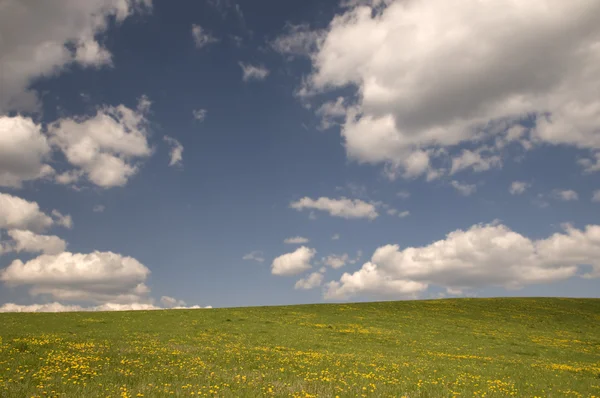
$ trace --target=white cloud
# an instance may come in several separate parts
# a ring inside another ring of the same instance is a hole
[[[15,260],[6,268],[0,272],[0,280],[9,285],[24,285],[31,286],[30,293],[35,296],[40,295],[47,295],[57,300],[74,301],[86,301],[100,303],[119,303],[126,304],[147,302],[149,290],[144,283],[150,272],[146,267],[135,259],[110,252],[100,252],[96,251],[89,254],[64,252],[54,255],[44,254],[24,263],[20,260]]]
[[[446,288],[446,292],[448,295],[461,296],[465,294],[461,289]]]
[[[305,97],[350,86],[356,88],[356,96],[346,98],[355,105],[348,108],[341,132],[348,156],[360,162],[384,163],[403,170],[402,175],[410,178],[427,173],[431,165],[425,155],[431,148],[452,147],[464,142],[477,144],[500,137],[501,148],[514,140],[526,149],[537,143],[564,144],[586,149],[600,149],[600,136],[596,133],[600,120],[600,100],[597,95],[600,90],[600,26],[595,16],[600,14],[600,3],[594,0],[565,1],[557,0],[474,1],[416,0],[409,2],[399,0],[382,2],[352,1],[348,8],[334,18],[310,58],[314,69],[298,93]],[[479,171],[500,166],[500,153],[479,156],[477,150],[459,155],[453,162],[454,173],[469,166]],[[521,123],[533,117],[534,126],[531,130],[520,128]],[[421,153],[413,162],[405,162],[416,153]]]
[[[138,113],[142,115],[145,115],[149,113],[152,105],[152,102],[147,95],[143,94],[138,98],[138,102],[136,108]]]
[[[184,148],[182,144],[177,140],[169,136],[164,136],[163,138],[166,143],[170,146],[170,154],[169,152],[170,157],[169,166],[181,166],[183,159],[183,152]]]
[[[52,210],[51,214],[54,218],[54,222],[58,225],[62,226],[68,229],[70,229],[73,227],[73,223],[72,218],[70,215],[64,215],[60,212],[57,210]]]
[[[323,258],[323,264],[327,265],[335,269],[337,269],[343,267],[348,262],[349,258],[348,254],[345,253],[341,255],[330,255],[325,258]]]
[[[418,177],[430,170],[430,155],[425,151],[414,151],[404,159],[401,162],[404,169],[403,178],[413,178]]]
[[[240,62],[239,64],[242,69],[243,73],[243,81],[247,82],[251,80],[264,80],[268,75],[270,73],[268,69],[263,66],[257,66],[246,64]]]
[[[0,193],[0,229],[18,229],[29,230],[39,232],[48,228],[53,224],[53,220],[41,211],[37,202],[30,202],[18,197],[7,194]]]
[[[56,236],[41,235],[25,230],[13,229],[8,231],[8,234],[14,242],[13,250],[17,252],[22,252],[22,251],[35,253],[40,252],[51,255],[60,253],[65,251],[67,245],[65,241]]]
[[[276,275],[289,276],[298,274],[312,268],[310,262],[316,253],[316,250],[303,246],[302,246],[293,252],[282,255],[274,259],[272,265],[272,274]]]
[[[263,254],[261,251],[253,251],[247,254],[242,257],[243,260],[251,260],[256,261],[261,263],[265,261]]]
[[[520,195],[524,193],[530,186],[530,184],[526,182],[520,181],[515,181],[511,183],[509,190],[512,196],[513,195]]]
[[[112,303],[106,303],[101,305],[89,307],[84,307],[77,305],[65,305],[58,302],[52,302],[54,303],[42,304],[20,305],[12,303],[7,303],[0,306],[0,313],[5,312],[71,312],[94,311],[135,311],[158,310],[162,310],[166,308],[157,307],[151,304],[143,303],[132,303],[128,304]],[[176,306],[169,309],[209,309],[213,307],[209,306],[203,307],[196,305],[194,306]]]
[[[300,236],[296,236],[294,237],[286,238],[284,241],[284,243],[289,244],[304,244],[309,242],[309,239]]]
[[[218,42],[218,39],[217,39],[208,33],[199,25],[193,23],[191,31],[192,35],[196,48],[200,49],[212,43]]]
[[[393,216],[397,216],[400,218],[404,218],[410,215],[410,211],[404,211],[400,212],[396,209],[394,208],[390,208],[386,211],[388,215]]]
[[[451,175],[466,169],[470,168],[475,172],[479,172],[486,171],[492,168],[501,166],[502,162],[500,156],[494,155],[482,156],[482,150],[471,151],[466,149],[458,156],[453,158],[450,173]]]
[[[339,240],[340,238],[340,234],[339,234],[335,233],[337,234],[332,235],[331,239],[334,240]]]
[[[410,192],[406,191],[401,191],[397,193],[398,198],[407,199],[410,197]]]
[[[83,175],[84,173],[80,170],[68,170],[55,176],[55,180],[58,184],[65,185],[73,184],[76,182],[78,182]]]
[[[94,212],[99,213],[104,212],[105,208],[105,206],[103,205],[95,205],[92,210]]]
[[[107,49],[103,47],[93,38],[86,38],[81,41],[76,51],[74,60],[81,65],[87,67],[94,67],[98,68],[105,65],[112,66],[112,55]]]
[[[595,202],[600,202],[600,190],[596,190],[593,192],[592,201]]]
[[[302,24],[296,25],[287,23],[284,29],[286,31],[270,43],[272,48],[279,53],[291,57],[300,55],[307,56],[317,49],[317,45],[323,33],[323,32],[314,31],[306,24]]]
[[[199,305],[195,305],[191,306],[176,306],[169,309],[212,309],[213,307],[209,305],[210,306],[205,306],[203,307]]]
[[[338,125],[342,121],[346,114],[346,107],[344,104],[344,97],[339,97],[334,101],[327,102],[321,105],[316,111],[317,115],[321,116],[321,122],[319,128],[323,130],[327,129],[335,125]]]
[[[364,294],[382,296],[407,297],[416,297],[416,294],[421,292],[427,288],[427,284],[405,280],[394,280],[385,276],[382,272],[378,270],[376,265],[368,262],[358,271],[352,274],[344,273],[339,282],[333,281],[326,284],[326,290],[324,296],[327,299],[346,299],[360,294]]]
[[[594,155],[593,153],[594,159],[584,158],[578,160],[578,163],[584,168],[584,172],[587,173],[591,173],[595,172],[600,171],[600,152],[596,152]]]
[[[204,121],[207,115],[207,110],[205,109],[195,109],[197,110],[193,110],[192,112],[194,119],[200,122]]]
[[[44,304],[20,305],[12,303],[7,303],[0,306],[0,313],[13,312],[77,312],[86,310],[82,307],[77,305],[64,305],[57,302],[52,303]]]
[[[182,300],[178,300],[172,297],[168,296],[162,296],[160,300],[161,304],[165,307],[168,308],[179,307],[183,307],[187,304]]]
[[[321,197],[316,200],[314,200],[308,197],[303,198],[290,204],[290,207],[299,211],[305,209],[314,209],[328,212],[331,216],[340,217],[348,219],[359,218],[367,218],[372,220],[379,216],[374,205],[357,199],[353,200],[343,197],[339,199],[333,199],[325,197]]]
[[[565,231],[541,240],[531,240],[502,225],[496,224],[476,225],[465,231],[457,230],[448,234],[444,239],[423,247],[408,247],[403,250],[397,245],[387,245],[378,248],[369,262],[353,274],[345,273],[340,280],[327,285],[326,297],[335,299],[346,298],[360,294],[402,296],[413,296],[433,285],[454,289],[465,289],[497,286],[512,289],[520,288],[528,284],[549,283],[565,279],[577,274],[579,264],[592,266],[592,271],[581,276],[588,278],[600,277],[600,226],[591,225],[582,230],[578,230],[569,225],[564,225]]]
[[[579,198],[578,193],[573,190],[554,190],[553,193],[554,197],[562,201],[577,201]]]
[[[51,142],[61,149],[69,163],[81,170],[91,182],[103,188],[125,185],[130,177],[134,175],[138,169],[136,161],[149,156],[152,152],[147,140],[146,121],[143,111],[148,109],[143,107],[138,110],[129,109],[123,105],[115,107],[110,106],[99,109],[94,117],[73,119],[69,118],[59,119],[50,126]],[[140,101],[145,101],[146,97],[142,97]]]
[[[296,282],[294,288],[297,290],[301,289],[304,290],[309,290],[317,287],[321,285],[324,278],[323,274],[319,272],[313,272],[306,278],[301,279]]]
[[[451,186],[456,189],[458,193],[464,196],[469,196],[476,192],[476,186],[472,184],[461,183],[455,180],[451,181]]]
[[[0,63],[3,67],[0,76],[0,85],[2,92],[0,99],[0,114],[10,111],[33,111],[39,108],[37,94],[29,87],[36,78],[58,74],[70,64],[75,63],[85,67],[98,67],[111,64],[111,55],[97,38],[107,29],[110,19],[119,24],[129,16],[151,8],[151,0],[87,0],[83,2],[79,0],[57,0],[50,2],[27,2],[15,1],[3,2],[0,17],[0,35],[3,39],[0,43]]]
[[[45,136],[41,131],[41,125],[33,123],[32,119],[19,116],[12,117],[0,116],[0,186],[20,188],[23,182],[48,176],[54,173],[53,168],[45,163],[50,158],[51,148]]]
[[[148,303],[126,303],[128,304],[120,303],[106,303],[98,306],[84,308],[84,311],[135,311],[158,310],[162,308],[160,308]]]

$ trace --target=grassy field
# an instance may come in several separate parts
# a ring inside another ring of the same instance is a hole
[[[0,314],[0,397],[83,397],[190,396],[257,397],[261,396],[326,397],[380,396],[385,397],[519,396],[524,397],[600,397],[600,300],[530,298],[526,299],[464,299],[325,305],[133,312],[38,314]]]

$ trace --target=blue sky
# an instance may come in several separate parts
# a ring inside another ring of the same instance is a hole
[[[597,1],[570,4],[549,0],[537,3],[493,1],[486,5],[463,1],[449,11],[442,0],[394,1],[205,1],[95,0],[75,8],[73,0],[60,0],[53,10],[9,0],[0,0],[7,11],[0,19],[0,61],[2,65],[0,111],[0,307],[6,310],[124,309],[203,306],[213,307],[470,296],[555,296],[598,297],[600,270],[600,177],[600,102],[595,94],[600,88],[600,25],[589,15],[600,15]]]

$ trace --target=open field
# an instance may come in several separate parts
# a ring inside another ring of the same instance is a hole
[[[262,396],[327,397],[373,396],[394,397],[509,396],[538,397],[600,397],[600,300],[579,299],[526,298],[522,299],[468,299],[248,308],[98,313],[18,314],[0,314],[0,397],[85,397],[188,396],[253,397]]]

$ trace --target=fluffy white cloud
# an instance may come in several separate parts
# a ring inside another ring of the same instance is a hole
[[[600,171],[600,152],[595,152],[597,153],[593,154],[594,159],[586,158],[579,159],[578,162],[583,168],[585,173],[591,173],[595,172]]]
[[[261,263],[265,261],[263,254],[261,251],[253,251],[249,253],[244,255],[242,258],[244,260],[251,260],[256,261]]]
[[[169,136],[163,136],[164,140],[170,147],[170,157],[169,166],[181,166],[183,159],[183,152],[184,148],[182,144],[177,140]]]
[[[0,229],[19,229],[35,231],[37,232],[45,230],[53,224],[52,218],[42,212],[36,202],[30,202],[18,197],[7,194],[0,193]]]
[[[52,167],[45,163],[51,156],[51,148],[46,137],[41,131],[41,126],[33,122],[32,119],[19,116],[12,117],[0,116],[0,186],[20,188],[24,181],[33,180],[51,175],[55,172]],[[0,100],[0,112],[2,105]]]
[[[0,313],[13,312],[76,312],[86,310],[82,307],[77,305],[64,305],[57,302],[52,302],[54,303],[42,304],[20,305],[12,303],[7,303],[0,306]]]
[[[428,153],[429,149],[454,146],[466,142],[479,144],[487,140],[498,143],[497,151],[511,142],[517,142],[526,149],[537,143],[564,144],[586,149],[600,150],[600,136],[596,133],[600,122],[600,100],[597,95],[600,90],[600,26],[596,17],[600,12],[600,3],[594,0],[563,1],[559,0],[472,1],[416,0],[408,2],[398,1],[349,1],[347,9],[335,17],[310,56],[314,70],[298,93],[304,97],[349,86],[356,87],[356,96],[347,97],[348,107],[341,131],[348,156],[361,162],[384,163],[403,170],[402,176],[412,177],[427,173],[433,168],[427,155],[442,156],[444,152]],[[482,155],[479,151],[462,152],[452,163],[453,172],[469,167],[480,171],[500,165],[499,154]],[[520,126],[526,120],[535,124],[529,131]],[[420,153],[412,162],[406,161],[416,153]]]
[[[290,207],[299,211],[305,209],[314,209],[328,212],[332,216],[346,218],[346,219],[361,218],[375,219],[378,215],[375,205],[357,199],[353,200],[343,197],[339,199],[333,199],[326,197],[321,197],[316,200],[314,200],[308,197],[304,197],[297,201],[290,204]]]
[[[390,208],[386,210],[387,214],[393,216],[397,216],[400,218],[404,218],[410,215],[410,211],[404,211],[400,212],[396,209],[394,208]]]
[[[242,70],[243,74],[242,79],[246,82],[252,80],[264,80],[268,75],[270,73],[268,69],[263,66],[256,66],[240,62],[239,64]]]
[[[160,301],[164,308],[160,308],[154,307],[157,309],[200,309],[204,308],[205,309],[209,309],[213,306],[209,306],[203,307],[198,305],[188,306],[185,301],[176,299],[172,297],[168,296],[162,296]]]
[[[160,300],[161,304],[167,308],[179,307],[183,307],[187,304],[182,300],[178,300],[172,297],[168,296],[162,296]]]
[[[82,2],[78,0],[57,0],[50,2],[3,1],[0,16],[0,63],[3,67],[0,76],[0,85],[2,92],[0,99],[0,114],[10,111],[29,111],[38,109],[37,95],[30,89],[31,83],[37,78],[56,74],[73,62],[85,67],[98,67],[111,64],[111,55],[99,40],[99,36],[107,29],[110,19],[120,23],[134,13],[151,9],[151,0],[91,0]]]
[[[475,193],[477,189],[475,185],[471,184],[461,183],[455,180],[451,181],[451,186],[456,189],[456,191],[460,194],[464,196],[469,196]]]
[[[137,110],[133,110],[122,105],[114,107],[110,106],[99,109],[94,117],[86,118],[63,118],[53,123],[49,128],[52,143],[59,147],[65,155],[67,161],[84,173],[91,182],[103,188],[125,185],[130,177],[134,175],[138,169],[136,161],[149,156],[151,152],[147,139],[145,112],[148,111],[148,99],[142,96]]]
[[[68,185],[73,184],[80,180],[84,173],[80,170],[68,170],[64,172],[56,175],[55,176],[55,181],[59,184],[64,185]]]
[[[213,307],[209,305],[210,306],[205,306],[203,307],[199,305],[194,305],[192,306],[178,306],[170,308],[171,309],[212,309]]]
[[[30,231],[14,229],[8,231],[8,234],[14,242],[13,250],[17,252],[42,252],[45,254],[58,254],[65,251],[67,245],[65,241],[56,236],[40,235]]]
[[[347,112],[346,107],[344,104],[344,97],[338,97],[336,101],[332,101],[324,103],[316,110],[316,114],[321,117],[321,122],[319,126],[320,129],[324,130],[336,125],[340,124]]]
[[[520,181],[515,181],[510,184],[509,192],[513,195],[520,195],[524,193],[530,186],[530,184],[526,182]]]
[[[196,48],[200,49],[201,48],[218,41],[217,39],[208,33],[199,25],[193,24],[191,29],[192,37],[194,41]]]
[[[311,30],[309,26],[305,24],[296,25],[288,23],[283,30],[286,31],[270,43],[273,49],[281,54],[291,57],[301,55],[308,56],[317,49],[318,42],[321,39],[324,32],[315,31]]]
[[[294,288],[297,290],[309,290],[317,287],[321,285],[324,278],[323,274],[319,272],[312,272],[308,277],[298,280],[295,284]]]
[[[294,237],[286,238],[284,241],[284,243],[289,244],[304,244],[309,242],[309,239],[300,236],[296,236]]]
[[[167,309],[144,303],[132,303],[128,304],[112,303],[106,303],[98,306],[84,307],[77,305],[65,305],[58,302],[52,302],[54,303],[43,304],[21,305],[9,303],[0,306],[0,313],[5,312],[71,312],[94,311],[135,311],[158,310]],[[186,307],[184,306],[173,307],[170,309],[209,309],[213,306],[200,307],[202,306],[195,305]]]
[[[302,246],[293,252],[282,255],[274,259],[272,263],[272,274],[276,275],[289,276],[299,274],[313,267],[310,262],[316,253],[317,250]]]
[[[345,253],[341,255],[331,255],[324,258],[323,259],[323,264],[327,265],[335,269],[341,268],[342,267],[348,262],[349,258],[348,254]]]
[[[192,112],[194,119],[200,122],[204,121],[207,115],[207,110],[205,109],[195,109],[197,110],[193,110]]]
[[[54,255],[44,254],[24,263],[20,260],[15,260],[6,268],[0,272],[0,280],[9,285],[26,285],[31,286],[30,293],[34,295],[48,295],[56,300],[75,301],[87,301],[99,303],[120,303],[125,304],[146,302],[149,289],[144,283],[150,272],[146,267],[135,259],[110,252],[95,252],[87,254],[64,252]]]
[[[375,264],[368,262],[362,266],[361,270],[352,274],[344,273],[339,281],[333,281],[326,284],[326,288],[324,296],[327,299],[346,299],[353,296],[361,294],[381,296],[406,297],[416,297],[417,293],[421,292],[427,288],[427,284],[408,280],[397,280],[388,277],[379,270]]]
[[[55,223],[68,229],[70,229],[73,227],[73,223],[72,218],[69,214],[65,215],[64,215],[60,212],[57,210],[52,210],[51,214],[54,218]]]
[[[562,201],[577,201],[579,198],[578,193],[573,190],[555,190],[554,192],[553,190],[553,195],[558,199]]]
[[[401,191],[397,193],[398,198],[407,199],[410,197],[410,192],[406,191]]]
[[[569,278],[577,274],[580,265],[592,266],[591,271],[581,276],[589,278],[600,277],[600,226],[591,225],[580,231],[566,224],[564,233],[557,233],[546,239],[531,240],[498,223],[483,225],[475,225],[466,231],[457,230],[448,234],[444,239],[423,247],[409,247],[403,250],[397,245],[386,245],[377,249],[368,263],[364,264],[358,272],[344,274],[339,281],[330,282],[327,286],[326,297],[336,299],[347,298],[358,294],[404,296],[413,296],[433,285],[454,289],[482,288],[488,286],[498,286],[511,289],[520,288],[528,284],[547,283]]]
[[[501,166],[502,162],[500,156],[494,155],[482,156],[482,151],[481,149],[474,151],[464,149],[459,156],[453,158],[450,173],[451,175],[463,170],[471,168],[475,172],[479,172],[486,171],[492,168]]]
[[[331,239],[334,240],[339,240],[340,238],[340,234],[339,234],[335,233],[337,234],[332,235]]]
[[[592,197],[592,201],[595,202],[600,202],[600,190],[595,190],[593,193]]]

